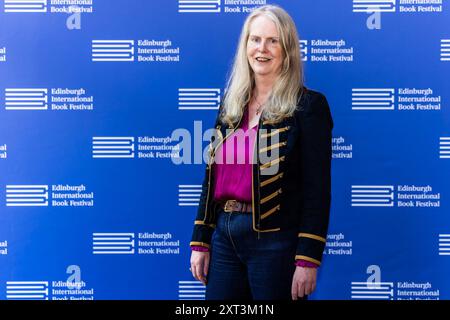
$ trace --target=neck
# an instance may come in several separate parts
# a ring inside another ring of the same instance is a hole
[[[274,82],[274,79],[271,77],[260,77],[256,76],[255,79],[255,87],[254,91],[256,96],[259,97],[266,99],[270,94],[272,90]]]

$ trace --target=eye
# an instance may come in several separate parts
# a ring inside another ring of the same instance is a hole
[[[260,41],[259,37],[256,37],[252,36],[251,38],[250,36],[250,41],[254,43],[258,43]]]
[[[280,41],[278,39],[274,38],[272,38],[271,41],[272,44],[276,44]]]

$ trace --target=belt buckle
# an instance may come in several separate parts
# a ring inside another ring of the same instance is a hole
[[[230,213],[228,212],[232,212],[233,210],[234,205],[237,203],[237,200],[227,200],[224,206],[224,211]]]

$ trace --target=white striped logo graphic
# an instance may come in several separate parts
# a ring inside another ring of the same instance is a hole
[[[219,13],[221,10],[221,0],[178,0],[178,12],[181,13]]]
[[[48,95],[47,97],[48,90],[44,88],[5,88],[5,110],[47,110],[48,106]]]
[[[7,281],[6,284],[7,295],[6,296],[7,300],[48,300],[48,282],[42,281]]]
[[[396,0],[353,0],[353,12],[365,12],[369,13],[374,12],[395,12],[396,10]]]
[[[134,40],[92,40],[92,61],[134,61]]]
[[[394,110],[395,94],[394,95],[395,90],[392,88],[352,88],[352,110]]]
[[[206,288],[201,281],[179,281],[178,299],[181,300],[205,300],[205,296]]]
[[[365,185],[352,185],[352,193],[351,206],[365,206],[363,207],[378,206],[393,207],[394,203],[394,186]]]
[[[450,61],[450,39],[441,39],[440,54],[440,60],[443,61]]]
[[[48,185],[6,185],[6,206],[48,206]]]
[[[179,200],[178,202],[179,206],[198,206],[199,204],[201,194],[202,190],[202,185],[179,185]]]
[[[440,137],[439,146],[439,154],[440,158],[450,158],[450,137]]]
[[[439,234],[439,255],[450,255],[450,234]]]
[[[134,233],[93,233],[93,254],[134,254],[135,251],[134,248],[135,243],[134,238],[135,237]]]
[[[300,52],[302,60],[303,61],[308,61],[308,41],[306,40],[301,40],[299,41],[300,45]]]
[[[93,158],[134,158],[134,137],[92,137],[92,154]]]
[[[394,291],[392,282],[351,282],[351,299],[377,300],[393,300],[393,295]]]
[[[178,110],[218,110],[220,105],[221,97],[221,90],[217,88],[178,88]]]
[[[47,12],[47,0],[4,0],[4,12],[6,13],[17,12],[22,12],[20,13],[26,12],[30,13],[33,12]]]

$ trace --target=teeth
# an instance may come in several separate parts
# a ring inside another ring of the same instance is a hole
[[[267,58],[259,58],[261,57],[255,59],[258,61],[260,61],[265,62],[271,60]]]

